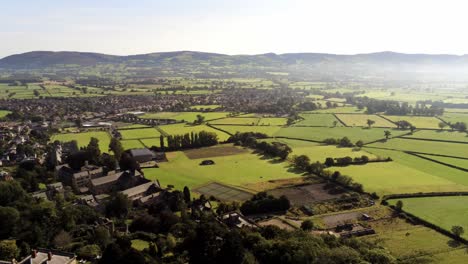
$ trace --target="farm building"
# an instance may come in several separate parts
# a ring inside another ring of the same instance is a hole
[[[155,155],[152,151],[146,148],[141,148],[139,149],[131,149],[130,152],[131,156],[137,161],[141,163],[152,161],[156,156]]]

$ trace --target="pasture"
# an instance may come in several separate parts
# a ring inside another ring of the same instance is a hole
[[[364,113],[365,111],[365,109],[358,109],[357,107],[353,106],[342,106],[344,107],[330,108],[323,108],[312,111],[310,112],[315,113]]]
[[[462,168],[467,169],[468,171],[468,159],[453,158],[449,157],[445,157],[429,155],[423,155],[421,154],[420,156],[426,157],[434,160],[448,164]]]
[[[120,130],[118,131],[122,134],[122,139],[128,140],[126,139],[133,139],[152,138],[158,138],[162,135],[161,134],[156,128],[142,128],[140,129],[136,129]]]
[[[301,112],[300,117],[304,119],[297,122],[292,126],[323,126],[330,127],[339,126],[343,126],[335,117],[333,114],[316,114],[306,113],[302,113]]]
[[[463,123],[468,124],[468,113],[460,114],[462,113],[446,113],[441,117],[439,117],[443,120],[448,123],[465,122]]]
[[[389,200],[388,202],[393,205],[400,199],[403,203],[403,210],[423,219],[444,229],[450,231],[452,226],[457,225],[464,227],[465,230],[468,230],[468,196],[447,196],[445,197],[421,197]],[[462,237],[468,238],[468,234],[466,232]]]
[[[368,127],[367,120],[371,120],[375,122],[372,126],[377,127],[387,127],[392,128],[397,127],[392,123],[387,120],[376,115],[358,114],[337,114],[336,116],[348,126],[355,127],[355,126],[360,127]]]
[[[359,140],[362,140],[366,143],[375,141],[381,139],[385,138],[384,133],[385,130],[390,130],[393,136],[401,135],[408,132],[400,130],[393,129],[375,128],[367,129],[369,128],[351,127],[334,127],[330,128],[324,127],[287,127],[281,129],[272,136],[274,136],[304,139],[309,140],[322,141],[328,138],[341,138],[346,136],[354,143]]]
[[[255,126],[259,124],[260,118],[250,117],[240,117],[236,118],[232,117],[234,118],[226,118],[214,120],[209,122],[210,124],[215,125],[248,125]]]
[[[403,120],[407,121],[417,128],[440,129],[438,124],[442,121],[434,117],[420,116],[396,116],[386,115],[385,117],[394,122],[400,121]]]
[[[199,165],[203,159],[190,159],[183,151],[177,151],[168,153],[168,162],[159,163],[160,168],[143,169],[146,177],[152,180],[158,179],[161,182],[162,186],[173,185],[180,190],[186,185],[192,189],[206,184],[212,182],[216,182],[240,188],[244,188],[250,184],[281,179],[297,178],[302,176],[289,170],[289,164],[286,162],[273,162],[267,159],[263,159],[259,156],[250,152],[240,154],[224,156],[210,157],[215,163],[214,165],[202,166]],[[202,147],[199,151],[204,151]]]
[[[439,140],[452,141],[459,141],[468,142],[468,134],[465,132],[452,131],[444,130],[418,130],[411,135],[407,135],[403,137],[411,138],[432,139]]]
[[[280,118],[268,117],[264,117],[266,118],[262,118],[258,121],[258,125],[261,126],[283,126],[287,124],[287,119],[285,118]]]
[[[231,134],[235,134],[237,132],[243,133],[246,132],[254,132],[263,133],[269,136],[272,136],[282,128],[278,126],[242,126],[222,125],[214,125],[214,127],[218,128]]]
[[[109,146],[111,137],[107,132],[101,131],[93,131],[91,132],[72,133],[56,134],[52,135],[51,142],[53,142],[57,140],[61,142],[69,142],[73,140],[77,141],[79,147],[83,147],[87,146],[93,136],[99,140],[99,145],[101,152],[105,153],[109,153]]]
[[[145,146],[139,141],[141,140],[134,139],[132,140],[122,140],[120,141],[124,150],[140,148],[144,148]]]
[[[159,112],[157,113],[146,113],[139,117],[142,117],[140,118],[153,119],[172,119],[180,121],[191,122],[195,121],[197,119],[197,115],[201,115],[205,117],[205,121],[222,118],[226,117],[229,113],[227,112]]]
[[[195,106],[191,106],[190,109],[197,110],[211,110],[216,109],[221,107],[221,105],[193,105]]]

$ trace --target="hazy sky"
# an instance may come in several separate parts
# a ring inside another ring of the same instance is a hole
[[[70,50],[99,52],[111,54],[135,54],[161,51],[192,50],[234,54],[243,54],[301,52],[320,52],[345,54],[364,53],[388,50],[409,53],[440,53],[463,54],[468,53],[468,1],[396,0],[202,0],[63,0],[1,0],[0,31],[0,57],[33,50]]]

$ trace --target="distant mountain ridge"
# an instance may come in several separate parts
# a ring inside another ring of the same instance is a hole
[[[87,52],[63,51],[59,52],[43,51],[34,51],[25,53],[8,56],[0,60],[0,72],[6,72],[10,74],[23,73],[47,74],[49,76],[80,78],[84,76],[102,76],[130,78],[153,78],[159,76],[179,76],[203,78],[266,77],[277,74],[286,74],[293,78],[299,79],[332,80],[353,80],[357,78],[397,79],[401,80],[426,78],[451,79],[461,77],[468,79],[468,55],[453,55],[407,54],[392,52],[381,52],[364,54],[344,55],[321,53],[289,53],[281,54],[269,53],[253,55],[229,55],[214,53],[190,51],[161,52],[135,55],[121,56]]]

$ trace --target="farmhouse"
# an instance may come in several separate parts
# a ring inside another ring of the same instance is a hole
[[[121,191],[121,193],[127,195],[128,198],[133,201],[138,201],[144,203],[150,199],[148,198],[153,198],[154,194],[159,192],[162,191],[162,190],[157,182],[148,182],[143,184]]]
[[[140,163],[148,162],[153,160],[155,158],[155,154],[150,150],[146,148],[143,148],[139,149],[134,149],[130,150],[130,154],[134,159]]]
[[[66,185],[72,186],[76,190],[82,192],[86,192],[89,184],[91,180],[103,176],[103,168],[95,165],[90,165],[86,163],[79,171],[71,168],[68,164],[60,165],[56,167],[56,173],[59,179]]]

